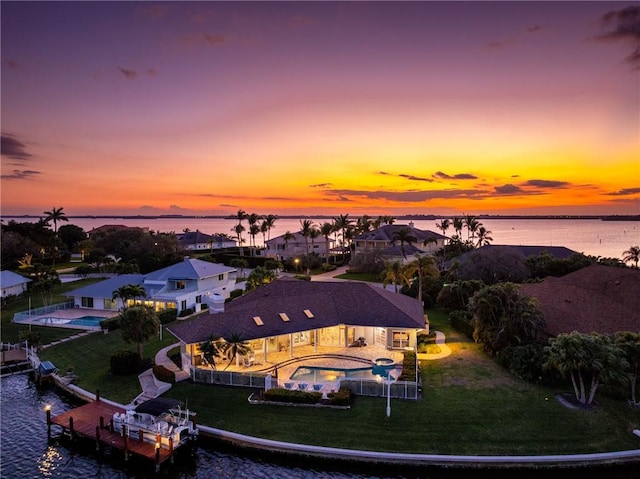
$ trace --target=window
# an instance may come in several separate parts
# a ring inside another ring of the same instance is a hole
[[[92,297],[82,297],[81,300],[82,307],[89,308],[93,308],[94,306],[94,298]]]
[[[104,301],[104,309],[109,310],[117,310],[117,302],[110,298],[105,298]]]
[[[224,279],[224,272],[223,274],[219,274],[218,276],[218,280],[221,281],[225,280]]]
[[[199,295],[197,297],[196,295],[195,302],[198,304],[202,303],[202,297],[203,296]]]
[[[409,333],[405,331],[393,331],[392,334],[393,339],[392,344],[392,348],[404,348],[409,346]]]
[[[181,280],[177,280],[176,283],[176,289],[181,290],[186,288],[186,281]]]
[[[182,300],[181,303],[181,310],[186,310],[187,308],[187,302],[186,300]]]

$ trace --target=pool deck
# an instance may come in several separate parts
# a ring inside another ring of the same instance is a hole
[[[70,308],[57,310],[49,313],[31,317],[20,322],[20,324],[54,327],[92,331],[99,330],[100,326],[87,326],[75,324],[50,322],[42,323],[43,318],[54,318],[62,320],[69,320],[78,319],[87,316],[97,316],[107,318],[115,317],[120,313],[116,311],[108,311],[83,308]]]

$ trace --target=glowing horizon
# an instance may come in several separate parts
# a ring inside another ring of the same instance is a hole
[[[631,53],[640,46],[628,27],[640,24],[640,8],[627,2],[470,2],[277,3],[263,2],[114,2],[3,2],[2,8],[2,215],[38,215],[56,205],[68,215],[232,215],[239,209],[277,214],[527,214],[640,214],[640,65]]]

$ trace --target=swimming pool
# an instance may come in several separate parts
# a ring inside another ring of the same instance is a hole
[[[70,319],[66,318],[62,318],[50,317],[41,318],[37,321],[45,325],[55,325],[74,326],[95,327],[99,327],[102,320],[107,319],[106,317],[98,316],[94,316],[88,315],[77,318]]]
[[[372,367],[349,369],[332,368],[308,366],[299,366],[290,377],[291,380],[310,382],[329,382],[336,381],[340,379],[350,378],[375,380],[379,377],[372,373]]]

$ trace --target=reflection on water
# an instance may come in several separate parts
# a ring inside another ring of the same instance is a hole
[[[151,464],[139,461],[124,462],[118,451],[97,455],[92,441],[83,441],[71,444],[66,441],[47,443],[45,405],[51,405],[53,415],[59,414],[74,406],[70,399],[59,395],[52,389],[38,390],[25,374],[1,379],[0,470],[2,479],[42,478],[79,479],[85,478],[106,479],[132,478],[205,479],[312,479],[408,479],[413,478],[438,479],[486,477],[489,471],[492,478],[561,478],[576,477],[587,478],[606,477],[610,479],[631,479],[640,477],[636,467],[630,466],[602,468],[588,468],[577,471],[497,471],[430,468],[410,469],[397,466],[364,465],[353,463],[340,463],[327,460],[293,457],[288,455],[239,451],[219,442],[203,441],[194,458],[185,458],[176,465],[163,467],[159,474],[155,474]]]

